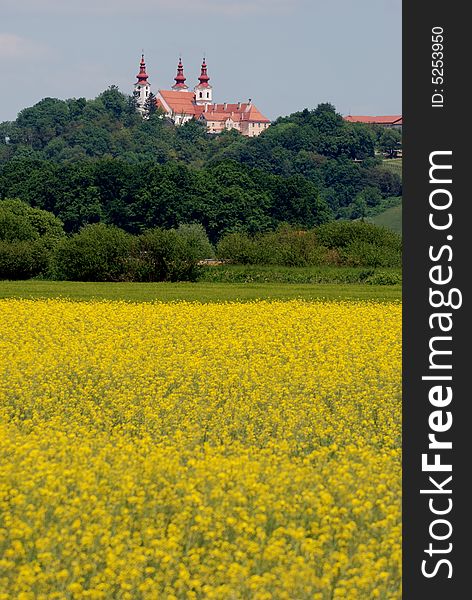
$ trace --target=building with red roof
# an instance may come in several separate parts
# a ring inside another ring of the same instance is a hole
[[[175,83],[170,90],[159,89],[156,95],[156,105],[177,127],[193,119],[205,124],[208,132],[216,134],[226,130],[235,129],[243,135],[250,137],[257,136],[270,126],[271,121],[260,112],[250,99],[247,103],[213,103],[213,88],[209,82],[208,68],[204,57],[201,67],[201,72],[193,91],[189,91],[186,81],[182,59],[179,58]],[[150,92],[150,87],[147,81],[143,55],[141,63],[141,68],[135,88],[135,95],[138,101],[138,108],[143,114],[146,99]],[[147,87],[143,89],[143,80]]]
[[[349,115],[343,118],[348,122],[370,124],[374,125],[378,125],[390,128],[402,129],[402,115],[374,116],[358,116]]]
[[[236,129],[244,135],[248,137],[256,137],[270,125],[270,120],[264,116],[250,100],[246,103],[228,104],[229,103],[205,105],[205,109],[198,118],[198,120],[205,123],[210,133],[219,133],[224,130]]]

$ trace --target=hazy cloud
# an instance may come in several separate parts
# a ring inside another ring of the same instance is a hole
[[[137,4],[124,0],[83,0],[79,2],[75,0],[1,0],[4,10],[12,12],[26,12],[33,14],[107,15],[118,14],[157,14],[161,11],[180,11],[193,12],[210,11],[214,13],[231,15],[235,16],[256,13],[271,13],[290,10],[306,0],[179,0],[176,4],[175,0],[142,0]]]
[[[36,58],[42,58],[47,55],[48,51],[44,45],[11,33],[0,32],[0,60],[16,60]]]

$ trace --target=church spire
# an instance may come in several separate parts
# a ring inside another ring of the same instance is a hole
[[[195,86],[194,90],[195,94],[195,101],[197,105],[202,105],[204,106],[212,104],[212,87],[209,83],[210,79],[207,72],[207,66],[205,56],[201,66],[201,73],[198,79],[199,83]]]
[[[142,85],[147,85],[148,83],[148,76],[146,70],[146,65],[144,57],[144,52],[141,57],[139,74],[138,72],[137,77],[137,82]]]
[[[146,64],[144,58],[144,51],[141,57],[139,72],[137,75],[137,80],[134,86],[134,97],[136,101],[137,110],[142,114],[146,113],[145,112],[146,103],[149,97],[151,92],[151,88],[150,84],[148,80],[148,75],[146,71]]]
[[[199,86],[206,87],[209,85],[209,79],[210,79],[207,73],[207,68],[206,59],[204,56],[203,61],[201,67],[201,73],[199,79]]]
[[[188,89],[188,86],[185,84],[186,78],[184,75],[184,68],[183,66],[181,57],[180,56],[177,70],[177,74],[175,78],[175,82],[176,82],[172,87],[172,89],[179,91],[184,91]]]

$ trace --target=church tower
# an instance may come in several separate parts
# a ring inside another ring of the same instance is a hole
[[[146,66],[144,58],[144,54],[142,54],[139,73],[137,75],[137,81],[134,85],[134,96],[136,100],[137,106],[138,111],[142,114],[144,113],[145,109],[146,102],[151,92],[151,87],[148,81],[148,76],[146,70]]]
[[[187,91],[189,87],[185,84],[186,78],[184,75],[184,70],[181,57],[179,61],[177,69],[177,74],[175,78],[175,84],[171,87],[175,91]]]
[[[195,86],[194,90],[195,94],[195,101],[197,105],[207,105],[212,104],[212,87],[209,83],[210,78],[207,73],[207,67],[206,60],[204,57],[201,67],[201,73],[199,78],[199,83]]]

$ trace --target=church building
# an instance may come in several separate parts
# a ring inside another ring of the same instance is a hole
[[[264,116],[250,100],[245,103],[213,103],[213,90],[207,70],[206,58],[204,58],[201,67],[201,71],[198,81],[193,90],[189,90],[184,73],[184,68],[180,57],[178,64],[175,82],[169,90],[159,89],[156,95],[156,104],[173,123],[178,126],[194,119],[204,123],[209,133],[219,133],[225,130],[235,129],[243,135],[250,137],[257,136],[270,126],[270,120]],[[142,54],[137,81],[134,85],[134,95],[137,101],[138,109],[143,115],[151,92],[144,57]]]

